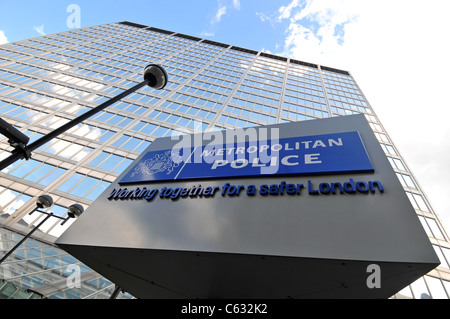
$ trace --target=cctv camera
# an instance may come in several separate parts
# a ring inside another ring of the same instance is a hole
[[[70,218],[74,218],[78,217],[84,212],[84,208],[79,204],[74,204],[69,207],[68,215]]]
[[[52,206],[53,204],[53,200],[51,196],[47,195],[42,195],[38,197],[36,204],[39,208],[43,209],[44,208],[48,208]]]
[[[2,119],[0,117],[0,133],[9,139],[8,143],[12,146],[19,145],[24,145],[28,144],[29,140],[29,137],[28,137],[22,133],[13,126]]]
[[[161,66],[154,64],[149,64],[144,70],[144,80],[147,81],[147,85],[154,89],[158,90],[163,89],[166,85],[168,81],[168,75],[165,70]]]

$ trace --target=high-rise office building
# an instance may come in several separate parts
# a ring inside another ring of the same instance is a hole
[[[0,172],[0,256],[6,254],[9,249],[45,217],[40,213],[29,214],[35,206],[35,197],[45,194],[53,196],[54,205],[48,210],[65,218],[69,206],[77,202],[86,208],[157,138],[179,134],[318,119],[363,113],[371,126],[419,218],[441,262],[440,266],[402,290],[392,298],[450,298],[450,240],[443,227],[417,182],[350,73],[345,71],[133,23],[121,22],[80,29],[2,45],[0,49],[0,116],[34,141],[71,120],[142,81],[142,69],[150,63],[162,64],[170,76],[170,82],[164,90],[141,89],[36,150],[29,161],[21,160]],[[0,265],[0,298],[109,298],[116,286],[54,245],[55,241],[72,222],[61,225],[61,220],[54,218],[48,221],[7,260]],[[7,157],[12,150],[6,138],[0,138],[0,159]],[[72,280],[77,271],[81,272],[79,283]],[[132,298],[126,293],[120,293],[120,298]]]

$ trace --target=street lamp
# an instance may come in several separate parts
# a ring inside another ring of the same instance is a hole
[[[71,218],[77,218],[84,212],[84,208],[79,204],[74,204],[70,206],[68,210],[68,217]]]
[[[53,217],[63,220],[64,221],[60,224],[63,225],[71,218],[75,218],[78,217],[82,214],[84,210],[82,206],[78,204],[74,204],[69,207],[67,217],[65,218],[55,215],[52,212],[48,213],[38,209],[43,209],[51,207],[53,204],[53,200],[51,196],[47,195],[43,195],[38,197],[36,201],[36,207],[28,214],[31,215],[37,211],[43,214],[48,215],[36,226],[18,243],[0,260],[0,265],[19,247],[41,226],[50,218]]]
[[[19,160],[24,159],[29,160],[33,151],[45,144],[54,138],[67,131],[106,108],[139,89],[147,85],[153,89],[160,90],[164,88],[168,82],[168,75],[164,69],[160,66],[155,64],[151,64],[145,67],[143,75],[144,81],[100,105],[46,135],[27,146],[29,139],[11,125],[4,121],[0,121],[0,133],[9,138],[10,143],[15,149],[9,157],[0,162],[0,171]]]

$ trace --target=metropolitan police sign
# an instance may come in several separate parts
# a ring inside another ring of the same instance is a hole
[[[292,175],[310,175],[340,173],[373,172],[373,167],[358,132],[345,132],[341,133],[310,136],[301,136],[276,140],[260,141],[256,143],[246,142],[239,144],[230,144],[199,146],[184,150],[184,156],[180,155],[181,149],[154,151],[147,152],[120,181],[120,184],[157,181],[225,178],[259,176],[264,175],[281,176]],[[200,154],[200,161],[193,161],[198,158],[194,153]]]
[[[137,298],[388,298],[436,266],[439,261],[394,171],[364,115],[351,116],[250,128],[243,130],[228,130],[157,139],[105,191],[55,243],[91,268]],[[367,283],[374,265],[381,270],[380,283],[377,288]],[[245,132],[247,136],[237,136],[237,132]]]

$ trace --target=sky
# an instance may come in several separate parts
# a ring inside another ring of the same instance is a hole
[[[450,103],[446,97],[450,82],[450,36],[450,20],[447,16],[450,11],[450,1],[446,0],[271,0],[116,0],[112,1],[98,0],[43,0],[39,1],[23,0],[8,1],[2,0],[0,4],[0,44],[69,30],[114,22],[129,21],[246,48],[349,71],[353,76],[422,188],[434,209],[450,234],[450,202],[446,186],[450,178],[450,126],[446,123],[450,118]]]

